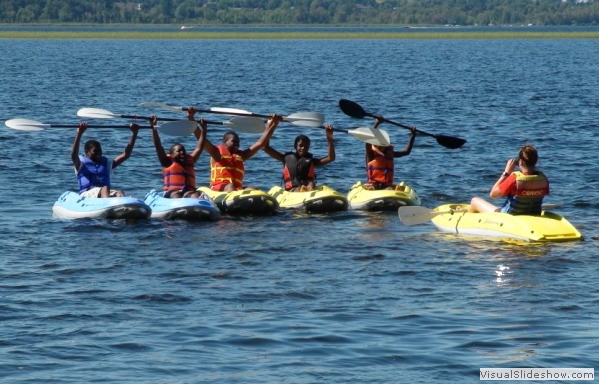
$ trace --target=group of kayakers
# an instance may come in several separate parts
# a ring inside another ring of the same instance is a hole
[[[297,136],[294,143],[294,151],[282,153],[270,146],[270,139],[283,117],[273,113],[268,120],[264,132],[256,142],[246,149],[240,149],[240,141],[236,131],[225,132],[221,144],[213,145],[207,137],[207,122],[200,118],[194,134],[198,140],[193,151],[189,154],[181,143],[172,144],[168,153],[163,149],[158,132],[156,115],[151,117],[152,135],[158,159],[163,168],[164,196],[169,198],[198,197],[202,194],[197,191],[194,166],[204,149],[210,156],[210,186],[212,190],[228,192],[243,189],[254,189],[243,184],[246,161],[262,150],[283,164],[283,177],[286,191],[309,191],[315,189],[315,169],[335,161],[335,151],[332,125],[325,126],[328,145],[327,157],[317,158],[310,153],[310,139],[304,135]],[[491,198],[507,196],[505,204],[500,208],[479,197],[472,198],[469,212],[483,212],[498,211],[516,214],[540,214],[543,197],[549,193],[549,183],[547,177],[535,167],[539,156],[534,146],[526,145],[520,150],[518,159],[509,159],[504,171],[489,193]],[[79,185],[79,192],[82,196],[102,198],[125,195],[122,190],[111,189],[111,172],[130,157],[139,131],[138,124],[130,124],[132,135],[123,153],[111,160],[102,155],[101,144],[93,139],[84,144],[84,156],[78,155],[81,138],[87,127],[86,122],[79,124],[71,155]],[[410,139],[403,151],[394,151],[393,145],[385,146],[365,144],[367,181],[364,187],[371,190],[388,189],[401,190],[403,186],[394,184],[394,159],[409,155],[413,147],[417,133],[416,129],[412,127]],[[187,119],[195,121],[196,108],[191,107],[187,109]],[[382,116],[377,116],[373,128],[377,128],[384,120]],[[517,163],[520,171],[514,171]]]

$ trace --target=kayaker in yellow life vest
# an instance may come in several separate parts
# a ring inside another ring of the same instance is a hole
[[[504,196],[506,197],[506,201],[502,207],[498,207],[479,197],[474,197],[470,202],[469,212],[501,212],[519,215],[536,215],[541,214],[543,197],[549,194],[549,182],[546,176],[535,167],[538,159],[538,154],[536,148],[530,145],[526,145],[519,150],[518,159],[509,159],[502,174],[492,187],[489,196],[493,199]],[[514,170],[517,162],[520,172]]]
[[[288,191],[312,191],[316,188],[315,177],[315,168],[328,164],[334,161],[336,156],[333,139],[333,125],[325,125],[328,144],[328,153],[326,157],[322,158],[316,158],[309,152],[310,146],[310,141],[309,137],[302,135],[297,136],[294,143],[295,152],[290,152],[282,153],[271,147],[268,140],[263,149],[269,156],[283,163],[283,178],[285,182],[285,189]]]
[[[202,152],[207,128],[206,122],[201,118],[199,126],[194,133],[198,139],[196,146],[191,154],[187,154],[184,144],[176,143],[170,147],[169,154],[166,154],[161,142],[158,132],[156,128],[157,120],[156,116],[151,116],[150,123],[152,127],[152,137],[160,164],[164,167],[163,171],[164,193],[164,198],[186,198],[190,197],[197,198],[201,197],[201,192],[196,190],[196,182],[194,165],[200,157]]]
[[[243,185],[244,170],[244,162],[258,153],[272,136],[279,123],[282,121],[282,117],[273,113],[266,124],[265,131],[257,141],[248,148],[244,150],[239,149],[240,140],[236,132],[230,131],[225,133],[222,140],[222,144],[215,146],[206,138],[204,143],[204,147],[211,157],[211,169],[210,186],[212,190],[230,192],[235,190],[248,189],[256,189],[253,187]],[[187,108],[188,119],[193,121],[196,111],[193,107]]]
[[[403,151],[394,151],[392,145],[386,147],[373,145],[366,143],[365,147],[367,174],[367,182],[363,188],[370,190],[393,189],[400,191],[403,190],[403,186],[394,184],[394,159],[406,156],[410,154],[413,147],[417,132],[415,128],[412,128],[410,140]],[[372,128],[375,129],[383,122],[383,116],[377,118]]]

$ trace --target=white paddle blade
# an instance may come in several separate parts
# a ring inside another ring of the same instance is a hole
[[[155,102],[143,102],[138,105],[144,107],[149,107],[160,108],[178,111],[182,111],[183,109],[182,107],[178,106],[172,106],[168,104]]]
[[[215,113],[223,114],[240,115],[248,115],[248,116],[253,114],[252,112],[240,109],[231,108],[215,107],[211,107],[210,110],[211,111]]]
[[[232,118],[228,121],[223,122],[223,125],[227,126],[236,131],[247,133],[262,134],[265,130],[265,124],[261,118],[253,117],[240,116]]]
[[[109,119],[119,117],[121,116],[114,114],[108,110],[95,108],[82,108],[77,111],[77,116],[86,118],[95,119]]]
[[[324,114],[316,112],[298,112],[284,117],[284,121],[288,122],[294,125],[310,127],[321,127],[324,123],[325,118]]]
[[[38,122],[33,120],[20,118],[6,120],[5,125],[12,129],[23,131],[38,132],[50,127],[50,124],[46,124]]]
[[[398,208],[398,215],[400,220],[405,226],[410,226],[427,223],[439,213],[435,212],[428,208],[420,206],[403,206]]]
[[[368,127],[360,127],[355,129],[346,131],[351,135],[364,142],[367,143],[379,146],[390,146],[390,140],[388,135],[386,131],[375,129]]]
[[[171,136],[186,136],[194,132],[197,127],[197,122],[188,120],[181,120],[179,121],[168,122],[158,126],[158,130],[166,135]]]

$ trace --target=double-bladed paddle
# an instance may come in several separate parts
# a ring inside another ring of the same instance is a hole
[[[243,116],[239,116],[223,122],[215,121],[205,121],[209,125],[221,125],[226,126],[233,130],[248,133],[261,133],[265,131],[265,126],[262,120],[256,117]],[[151,116],[142,116],[132,115],[116,114],[105,109],[91,108],[82,108],[78,110],[77,115],[81,117],[95,119],[105,119],[120,118],[146,120],[150,120]],[[167,121],[189,121],[175,118],[156,117],[158,120]]]
[[[289,115],[283,116],[283,121],[299,126],[316,127],[321,127],[324,123],[324,116],[322,113],[314,112],[299,112]],[[202,109],[194,107],[199,112],[206,113],[210,113],[239,116],[245,116],[261,118],[269,118],[271,115],[259,114],[253,113],[253,112],[240,109],[232,108],[212,107],[208,109]],[[153,102],[144,102],[139,105],[142,106],[148,106],[180,111],[186,111],[189,107],[173,106],[168,104]]]
[[[50,124],[22,118],[16,118],[5,121],[5,125],[9,128],[22,131],[35,132],[43,131],[48,128],[78,128],[78,124]],[[192,121],[180,120],[165,123],[157,126],[158,130],[163,133],[170,136],[185,136],[193,133],[198,124]],[[129,128],[131,125],[120,124],[122,125],[88,125],[87,128]],[[150,129],[150,126],[139,126],[143,129]]]
[[[358,128],[346,130],[346,129],[333,128],[333,131],[338,132],[343,132],[348,134],[354,137],[363,142],[379,146],[390,146],[390,140],[389,136],[386,131],[372,128],[368,127],[358,127]],[[324,125],[319,127],[320,128],[326,129]]]
[[[466,143],[465,139],[443,135],[433,134],[419,130],[407,125],[389,120],[385,118],[382,118],[383,121],[406,129],[415,129],[415,131],[421,134],[435,138],[438,143],[446,148],[455,149],[459,148]],[[357,103],[346,99],[340,99],[339,106],[343,113],[354,118],[362,118],[366,117],[379,118],[377,115],[367,112]]]

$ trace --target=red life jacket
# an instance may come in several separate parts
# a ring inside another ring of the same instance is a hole
[[[367,183],[379,185],[383,187],[389,187],[393,185],[394,171],[394,160],[393,145],[384,153],[374,146],[372,148],[375,157],[367,163],[367,176],[368,180]]]
[[[230,183],[234,184],[235,188],[239,190],[243,188],[244,166],[244,162],[242,158],[239,154],[231,154],[227,148],[223,145],[218,145],[217,147],[222,158],[218,162],[211,158],[211,176],[210,181],[212,189],[219,191],[226,185]]]
[[[166,155],[172,162],[170,166],[163,169],[164,191],[173,190],[180,190],[187,191],[196,189],[196,185],[194,165],[194,158],[188,153],[185,160],[185,167],[173,160],[170,154]]]
[[[283,178],[285,182],[285,188],[288,190],[303,185],[308,185],[310,182],[315,180],[315,168],[313,162],[313,155],[308,153],[305,157],[300,157],[294,152],[289,152],[285,154],[285,159],[283,171]]]
[[[543,197],[549,193],[549,182],[545,175],[541,172],[531,175],[525,175],[521,172],[515,171],[515,186],[508,191],[507,199],[501,211],[517,215],[522,214],[540,214],[542,210],[542,205]]]

